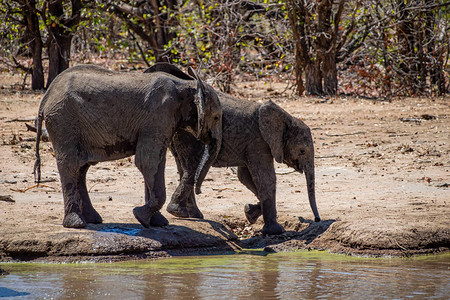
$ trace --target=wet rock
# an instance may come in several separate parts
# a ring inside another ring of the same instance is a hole
[[[9,273],[9,272],[1,268],[0,269],[0,276],[8,275]]]

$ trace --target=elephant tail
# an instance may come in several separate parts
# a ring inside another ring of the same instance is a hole
[[[42,131],[43,115],[41,111],[39,111],[38,116],[36,119],[36,125],[35,123],[37,135],[36,138],[36,154],[35,152],[36,160],[34,166],[33,174],[34,174],[36,185],[37,183],[38,187],[41,180],[41,162],[39,150]]]

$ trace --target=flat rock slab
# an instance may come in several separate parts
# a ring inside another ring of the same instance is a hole
[[[0,261],[16,260],[27,261],[45,260],[52,261],[90,260],[109,259],[122,259],[136,257],[157,257],[169,255],[173,252],[179,253],[193,251],[200,253],[200,251],[214,251],[223,253],[238,249],[230,244],[239,238],[222,224],[213,221],[187,220],[176,220],[176,224],[163,227],[144,228],[138,224],[113,223],[99,224],[89,224],[85,229],[68,229],[56,224],[40,224],[37,230],[25,232],[19,230],[20,226],[11,226],[7,232],[3,231],[4,227],[0,229]],[[195,223],[195,230],[189,228],[189,223]]]

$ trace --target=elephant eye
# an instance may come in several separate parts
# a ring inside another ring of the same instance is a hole
[[[303,149],[300,150],[300,155],[305,155],[306,153],[307,152]]]
[[[214,118],[215,121],[217,121],[221,118],[220,117],[216,115]]]

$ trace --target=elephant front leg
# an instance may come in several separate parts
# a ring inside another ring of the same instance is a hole
[[[163,226],[168,224],[167,219],[159,212],[165,202],[166,198],[165,182],[164,178],[165,158],[166,148],[161,147],[159,151],[152,149],[151,151],[147,151],[140,149],[136,151],[136,165],[143,175],[144,177],[146,193],[145,198],[146,201],[144,205],[133,209],[133,213],[136,218],[144,227],[157,226]]]
[[[247,167],[238,167],[237,173],[239,181],[243,184],[258,197],[257,189],[255,184]],[[246,204],[244,207],[244,212],[246,217],[248,221],[252,224],[256,223],[257,219],[262,215],[262,210],[260,201],[256,204]]]
[[[155,181],[151,192],[146,185],[145,202],[148,203],[153,201],[158,204],[159,210],[155,212],[152,216],[150,220],[150,226],[167,226],[170,222],[161,214],[160,210],[164,204],[166,199],[165,182],[164,169],[165,171],[165,157],[158,167],[158,172],[155,177]]]
[[[263,234],[279,234],[284,232],[284,228],[277,222],[276,199],[276,178],[272,156],[268,157],[263,157],[256,163],[249,165],[249,172],[257,190],[257,195],[261,204],[261,208],[264,221],[264,225],[262,231]]]

